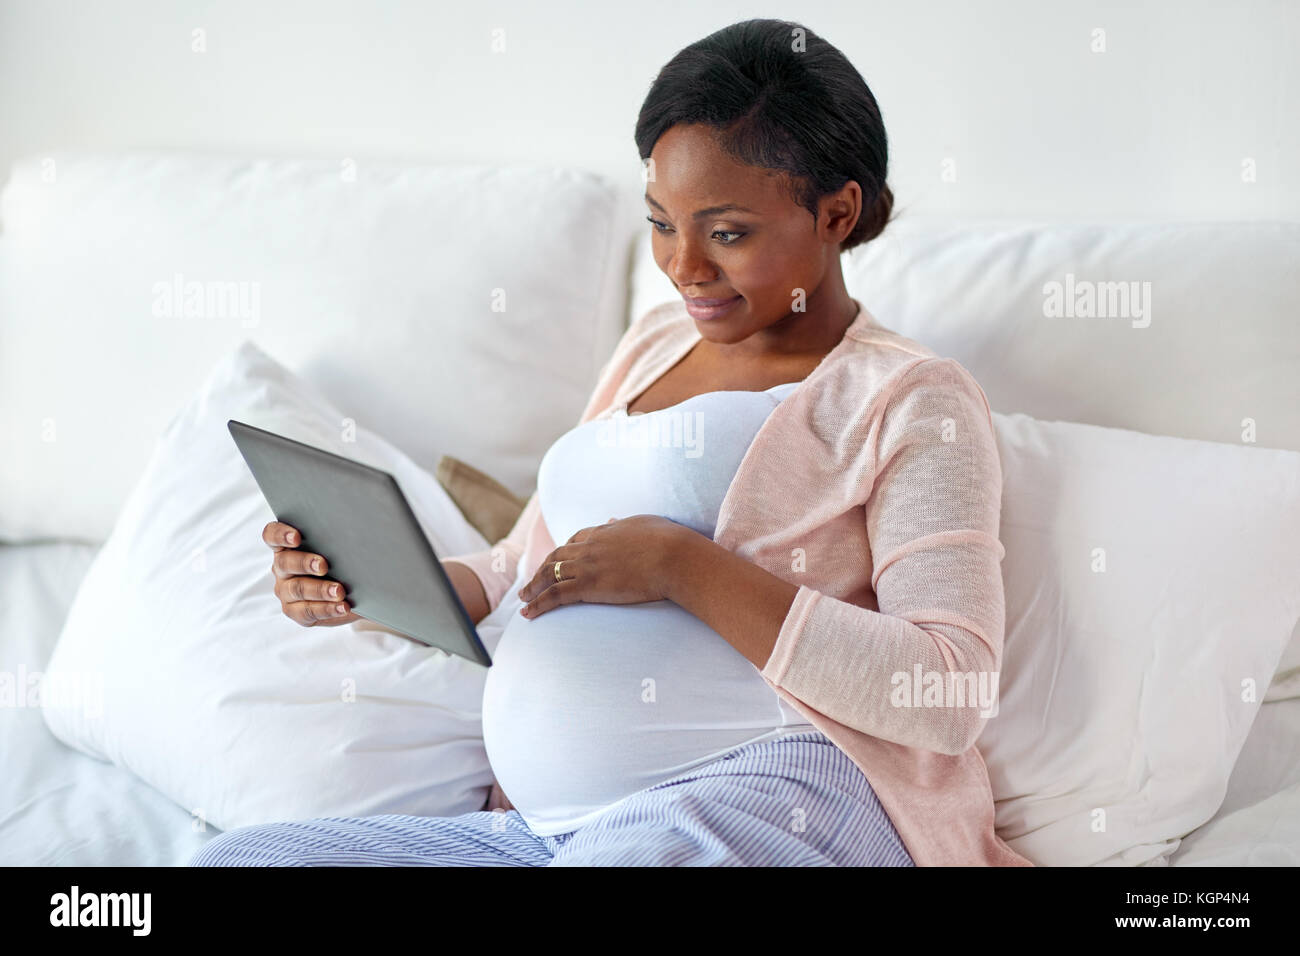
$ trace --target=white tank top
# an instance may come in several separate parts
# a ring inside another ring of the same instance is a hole
[[[743,744],[813,727],[766,683],[753,664],[702,621],[669,600],[628,605],[574,604],[557,607],[530,621],[517,614],[520,603],[511,590],[509,618],[496,645],[486,681],[483,708],[484,744],[501,788],[536,834],[555,835],[576,829],[630,795],[714,759]],[[538,490],[543,519],[557,546],[585,527],[636,514],[660,514],[712,538],[725,494],[753,438],[774,407],[801,383],[787,383],[762,392],[724,391],[701,394],[664,410],[628,415],[625,409],[578,426],[553,443],[539,467]]]

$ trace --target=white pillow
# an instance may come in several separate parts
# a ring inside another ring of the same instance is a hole
[[[1300,612],[1300,454],[994,413],[1004,484],[1000,532],[1007,613],[999,709],[977,740],[992,782],[998,832],[1010,846],[1036,863],[1047,865],[1139,864],[1172,854],[1182,837],[1212,817],[1223,801],[1230,774]]]
[[[171,421],[78,592],[46,672],[46,687],[103,689],[44,701],[45,721],[56,736],[81,751],[126,768],[216,828],[320,816],[401,813],[452,815],[482,808],[493,776],[481,740],[481,700],[485,668],[392,634],[349,626],[304,628],[284,617],[272,589],[271,553],[259,536],[271,513],[228,432],[226,421],[235,417],[393,472],[435,548],[445,557],[488,548],[434,479],[395,448],[361,428],[349,442],[347,425],[332,404],[249,342],[220,360],[196,398]]]
[[[165,425],[190,398],[215,357],[247,338],[332,398],[348,416],[394,444],[431,473],[444,453],[494,475],[518,495],[531,494],[541,456],[584,409],[599,369],[625,328],[626,254],[614,227],[620,196],[609,181],[585,171],[547,167],[447,166],[330,160],[256,159],[232,155],[132,153],[39,155],[16,163],[0,198],[0,516],[0,541],[71,538],[102,543]],[[96,462],[95,481],[84,480],[87,462]]]

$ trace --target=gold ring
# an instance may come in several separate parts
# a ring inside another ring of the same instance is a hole
[[[562,579],[560,575],[560,569],[561,561],[555,561],[554,564],[553,569],[556,582],[560,582]]]

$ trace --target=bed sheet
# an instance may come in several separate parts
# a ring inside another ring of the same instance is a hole
[[[0,776],[0,865],[92,865],[167,866],[184,864],[218,830],[197,830],[190,814],[127,771],[69,748],[49,732],[37,707],[0,706],[0,751],[5,765]],[[1263,703],[1232,774],[1222,807],[1213,819],[1187,836],[1167,861],[1170,866],[1300,865],[1300,697]],[[78,587],[99,546],[68,542],[0,546],[0,672],[13,680],[45,668]]]
[[[0,865],[83,865],[164,866],[181,865],[218,830],[197,831],[190,814],[127,771],[63,745],[46,727],[39,707],[23,706],[22,694],[11,706],[0,707],[0,752],[3,756],[3,771],[0,775]],[[0,669],[11,681],[44,670],[74,596],[99,547],[94,545],[62,542],[0,546]]]
[[[1300,697],[1266,702],[1261,707],[1229,779],[1225,799],[1215,817],[1184,838],[1169,859],[1170,866],[1300,866]]]

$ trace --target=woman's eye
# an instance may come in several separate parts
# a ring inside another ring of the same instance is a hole
[[[717,230],[712,234],[715,236],[733,236],[737,238],[724,241],[724,245],[734,244],[739,238],[745,236],[743,232]],[[666,234],[672,231],[666,224],[662,223],[650,216],[646,216],[646,220],[652,224],[659,233]]]

